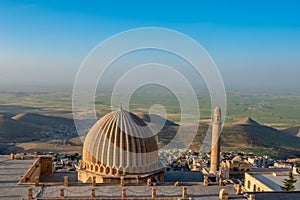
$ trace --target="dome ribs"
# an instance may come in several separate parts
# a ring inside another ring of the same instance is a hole
[[[102,153],[101,159],[103,164],[104,164],[106,167],[108,163],[107,162],[108,146],[108,141],[109,143],[108,139],[110,134],[110,131],[106,131],[110,129],[110,127],[111,123],[109,123],[113,121],[113,119],[111,118],[107,118],[109,119],[104,118],[105,122],[104,120],[104,130],[99,134],[103,134],[103,138]],[[100,125],[100,128],[103,127],[103,126]],[[105,125],[106,123],[107,125],[106,127]]]
[[[116,145],[112,146],[114,147],[113,154],[113,163],[112,167],[114,168],[118,168],[120,164],[120,151],[117,150],[121,149],[120,146],[121,148],[120,141],[120,137],[122,133],[120,134],[117,128],[112,129],[114,130],[114,141],[111,141]],[[117,126],[119,122],[119,119],[116,120],[118,120],[116,124],[113,126]]]
[[[84,143],[83,152],[83,163],[87,163],[88,166],[94,166],[85,169],[93,172],[107,175],[132,174],[147,173],[150,171],[155,171],[158,166],[158,155],[157,151],[158,149],[156,141],[151,131],[143,120],[131,113],[123,110],[119,110],[110,113],[101,118],[91,129],[87,135]]]

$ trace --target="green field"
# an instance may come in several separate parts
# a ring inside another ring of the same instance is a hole
[[[247,94],[236,92],[229,92],[227,95],[227,112],[222,139],[222,150],[229,151],[239,151],[252,152],[258,155],[270,155],[276,158],[286,158],[300,155],[299,148],[299,138],[268,127],[262,126],[257,127],[239,126],[231,123],[250,117],[261,124],[273,127],[278,129],[282,129],[296,126],[300,124],[300,95],[296,94],[270,93],[266,94],[258,93]],[[3,92],[0,92],[0,121],[14,116],[21,113],[25,113],[36,112],[43,115],[57,116],[70,118],[72,115],[72,93],[69,91],[53,91],[35,92],[31,91],[21,92],[9,91]],[[163,105],[167,113],[167,119],[181,125],[181,111],[179,103],[175,95],[165,88],[141,88],[131,96],[129,105],[130,111],[136,114],[148,114],[152,105],[157,104]],[[35,141],[33,136],[26,141],[11,146],[11,142],[0,144],[0,152],[3,150],[20,152],[25,151],[43,151],[56,149],[60,151],[73,151],[80,152],[81,142],[77,137],[69,141],[67,146],[62,146],[62,140],[55,139],[48,141]],[[198,132],[191,147],[196,150],[200,149],[201,142],[204,139],[211,116],[211,111],[210,98],[207,92],[198,91],[197,94],[201,114],[200,125]],[[107,113],[111,112],[111,93],[107,92],[98,92],[95,96],[95,106],[99,118]],[[177,127],[167,127],[158,134],[159,145],[167,144],[170,139],[176,134]],[[24,131],[26,127],[16,129],[15,133],[7,128],[18,124],[13,120],[6,120],[6,126],[2,126],[2,131],[8,131],[5,135],[19,134],[18,130],[22,129]],[[27,131],[29,135],[32,135],[31,131]],[[33,115],[28,115],[28,117],[36,117]],[[36,119],[31,123],[37,123]],[[193,115],[189,117],[193,120]],[[51,123],[48,119],[46,123]],[[1,138],[6,138],[4,134]],[[59,120],[58,124],[63,122]]]
[[[273,93],[263,94],[243,94],[236,92],[231,92],[227,94],[227,113],[225,123],[231,123],[237,121],[242,118],[250,117],[262,124],[278,128],[283,128],[292,127],[300,124],[300,95],[296,94],[277,94]],[[72,93],[69,91],[51,91],[49,92],[0,92],[0,105],[13,105],[35,107],[43,108],[62,109],[71,111],[72,107]],[[130,111],[138,114],[141,113],[148,113],[149,108],[154,104],[160,104],[164,106],[168,114],[168,119],[180,124],[180,116],[181,110],[176,96],[166,89],[162,88],[148,90],[145,88],[136,91],[130,100]],[[95,99],[97,114],[100,117],[111,111],[111,94],[108,92],[98,92]],[[201,112],[201,119],[204,121],[210,118],[210,98],[207,92],[199,92],[197,93],[199,105]]]

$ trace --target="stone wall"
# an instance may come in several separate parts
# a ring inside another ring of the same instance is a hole
[[[41,172],[40,161],[39,157],[38,159],[36,159],[24,175],[21,179],[19,183],[19,184],[30,183],[34,183],[35,179],[35,177],[40,176]]]
[[[18,184],[38,184],[40,175],[43,174],[47,174],[52,173],[54,172],[54,168],[52,158],[52,156],[40,156],[36,158],[33,163],[24,175],[20,180]]]
[[[185,200],[182,198],[152,198],[148,197],[150,198],[138,198],[138,200]],[[110,198],[93,198],[93,200],[137,200],[137,198],[112,198],[114,199]],[[61,198],[37,198],[37,200],[61,200]],[[68,198],[68,200],[91,200],[91,198]],[[185,199],[188,200],[188,198]]]
[[[100,174],[90,172],[86,170],[78,169],[78,179],[80,182],[87,183],[92,183],[93,179],[94,176],[95,178],[95,182],[98,183],[111,183],[120,184],[122,179],[123,183],[146,183],[149,178],[152,179],[152,178],[156,179],[160,182],[164,182],[164,170],[159,170],[155,172],[147,174],[134,175],[116,176],[118,175],[112,176],[108,176]]]
[[[273,191],[273,190],[263,183],[255,178],[255,177],[252,176],[251,173],[245,173],[244,186],[245,190],[248,192],[260,192],[269,191]]]
[[[54,170],[52,156],[40,156],[39,159],[40,159],[41,169],[41,174],[49,174],[54,172]]]

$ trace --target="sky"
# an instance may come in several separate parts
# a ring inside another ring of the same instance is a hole
[[[72,86],[78,69],[89,52],[104,40],[115,34],[132,28],[149,27],[161,27],[175,30],[187,35],[201,44],[210,55],[218,67],[227,88],[264,88],[265,90],[277,88],[284,89],[299,89],[300,59],[300,1],[278,1],[274,0],[266,1],[253,0],[249,1],[228,0],[218,1],[214,0],[210,1],[192,0],[188,1],[170,0],[117,1],[36,0],[0,0],[0,89],[4,89],[14,86],[35,85]]]

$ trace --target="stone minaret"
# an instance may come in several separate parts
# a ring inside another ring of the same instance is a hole
[[[217,172],[219,167],[220,157],[220,143],[221,127],[222,123],[221,118],[221,109],[218,107],[217,106],[214,110],[213,120],[212,127],[212,137],[211,154],[210,169],[210,173],[211,173],[217,176]]]

